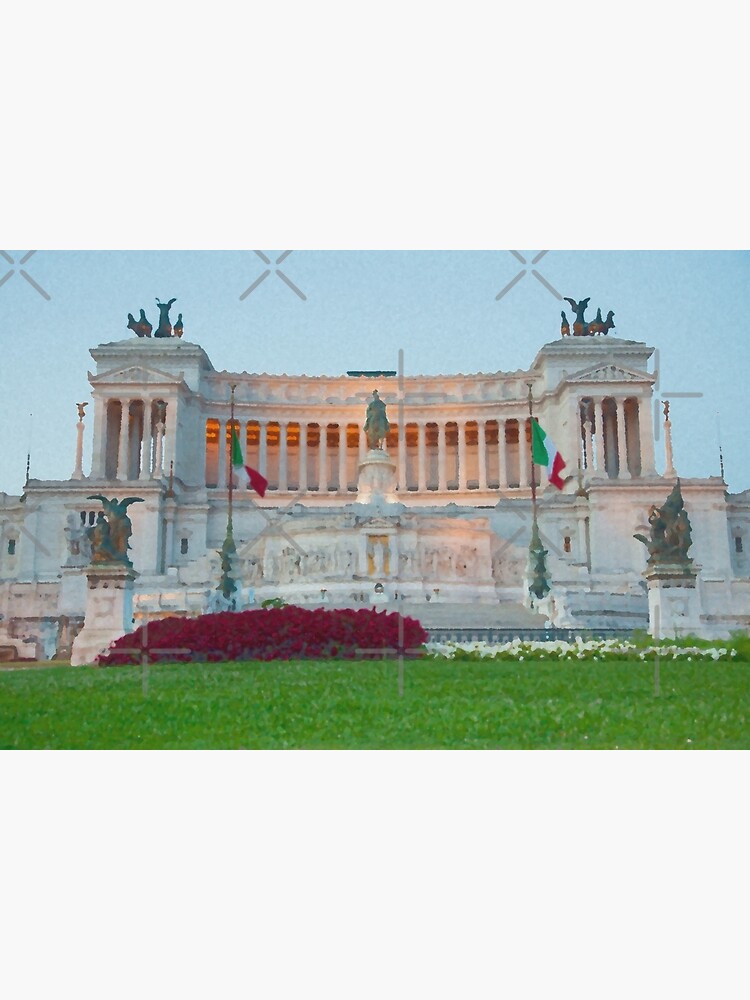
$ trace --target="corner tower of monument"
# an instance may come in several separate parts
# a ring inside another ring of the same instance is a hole
[[[175,338],[155,339],[139,338],[100,345],[90,352],[96,363],[96,373],[88,373],[94,400],[94,423],[91,480],[130,482],[167,475],[173,466],[174,476],[189,486],[202,486],[202,470],[194,458],[202,450],[203,432],[200,409],[195,403],[204,394],[206,374],[215,372],[207,354],[200,346]]]

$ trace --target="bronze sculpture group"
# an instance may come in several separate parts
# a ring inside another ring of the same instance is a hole
[[[159,323],[153,336],[159,338],[182,337],[183,329],[182,314],[180,313],[173,328],[170,322],[169,313],[171,307],[178,299],[172,298],[166,304],[155,298],[159,312]],[[141,308],[138,320],[133,317],[132,313],[128,313],[128,322],[127,327],[135,332],[138,337],[151,337],[153,328],[145,315],[145,311]]]
[[[565,301],[570,304],[575,314],[572,331],[572,336],[584,336],[607,335],[610,330],[614,329],[615,325],[613,319],[614,313],[611,309],[608,313],[605,321],[602,317],[601,308],[598,308],[595,320],[586,323],[584,315],[590,301],[590,297],[577,302],[566,296]],[[571,329],[565,311],[561,311],[561,337],[571,336]]]
[[[648,566],[653,567],[678,565],[688,570],[693,561],[688,555],[688,550],[692,542],[692,532],[688,516],[685,510],[679,480],[662,507],[653,506],[649,515],[650,537],[639,534],[633,536],[645,545],[649,553]]]
[[[98,513],[96,523],[87,529],[86,533],[91,545],[91,564],[116,563],[131,567],[132,563],[128,557],[129,541],[132,531],[132,523],[127,514],[127,509],[130,504],[137,502],[145,502],[141,497],[127,497],[120,501],[115,498],[108,499],[102,495],[92,495],[86,498],[101,500],[104,509]]]

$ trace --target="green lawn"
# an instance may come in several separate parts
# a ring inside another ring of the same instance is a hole
[[[293,748],[402,749],[591,748],[750,749],[750,663],[661,663],[659,697],[655,697],[652,663],[492,663],[431,660],[405,663],[405,695],[399,698],[396,662],[227,663],[216,665],[162,665],[149,667],[148,695],[144,698],[140,668],[55,668],[0,671],[0,748],[116,749]]]

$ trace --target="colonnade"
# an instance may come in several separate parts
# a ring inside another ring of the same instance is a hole
[[[128,481],[161,478],[169,460],[165,451],[169,406],[164,400],[152,400],[146,396],[120,399],[109,399],[106,404],[106,431],[102,473],[106,479]]]
[[[579,411],[579,456],[581,468],[590,474],[623,480],[655,474],[654,448],[651,425],[651,400],[645,397],[618,397],[602,395],[593,395],[582,398],[577,404]]]
[[[407,421],[402,427],[392,420],[385,448],[396,463],[398,487],[401,492],[451,492],[515,489],[530,486],[530,467],[528,419],[456,419]],[[269,479],[269,490],[343,493],[356,492],[358,466],[368,450],[362,425],[343,421],[327,423],[259,419],[250,421],[234,421],[246,462]],[[230,464],[230,439],[229,422],[210,418],[206,423],[206,485],[210,488],[226,488]],[[526,440],[525,447],[519,447],[519,435]]]
[[[385,448],[396,463],[398,488],[401,493],[497,491],[528,488],[531,482],[530,435],[529,419],[466,417],[408,420],[402,427],[392,420]],[[234,421],[246,461],[269,480],[269,490],[281,492],[356,493],[358,465],[368,451],[362,424],[340,420],[328,422],[259,419]],[[573,423],[579,440],[571,446],[566,432],[546,427],[566,460],[568,473],[574,475],[578,459],[586,473],[624,480],[655,473],[649,398],[595,395],[573,401],[578,414]],[[230,467],[229,421],[206,420],[205,484],[210,488],[226,488]],[[539,485],[547,481],[538,467],[534,478]]]

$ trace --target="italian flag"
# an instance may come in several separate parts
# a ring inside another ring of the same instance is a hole
[[[232,450],[231,454],[232,472],[237,475],[240,483],[243,484],[247,483],[262,497],[264,497],[269,482],[257,471],[251,468],[245,464],[239,439],[233,426],[232,431]]]
[[[534,463],[546,467],[549,482],[559,490],[563,489],[564,483],[560,476],[561,470],[565,468],[566,464],[553,442],[541,427],[535,417],[532,421],[532,457]]]

